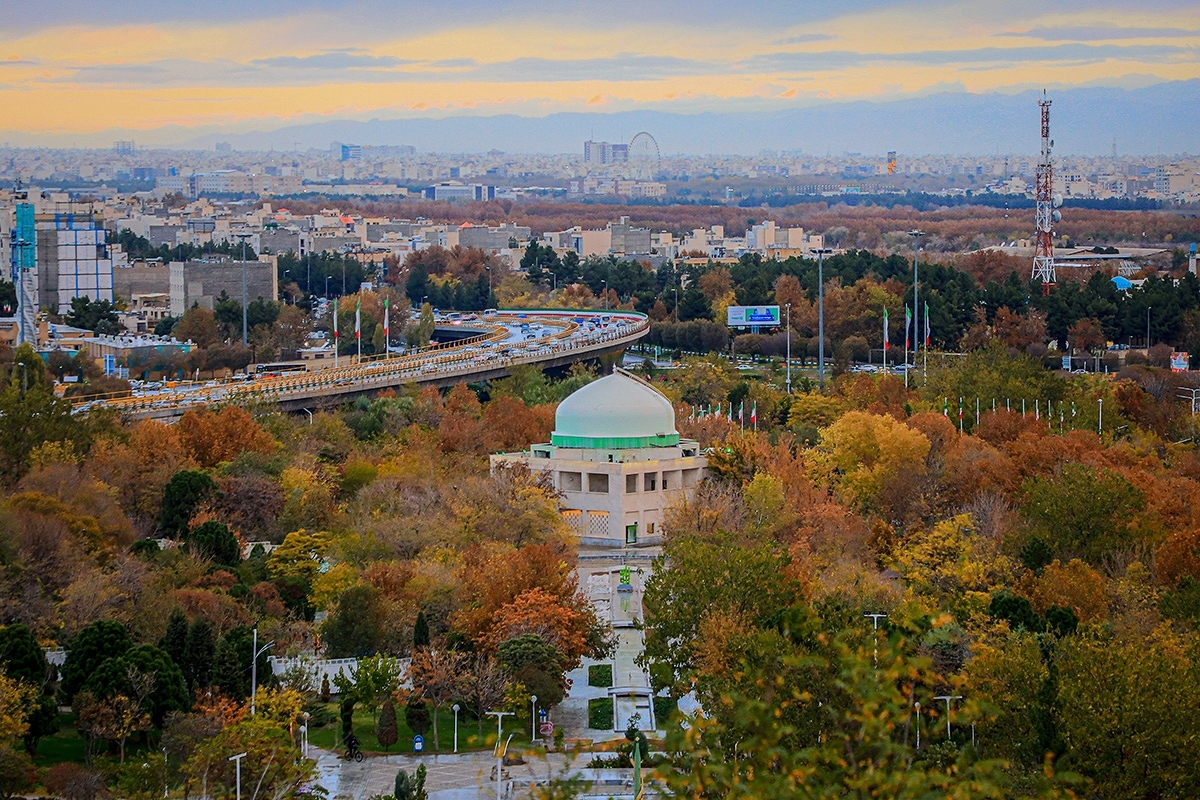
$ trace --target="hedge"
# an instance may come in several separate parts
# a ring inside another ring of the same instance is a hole
[[[592,729],[605,730],[612,730],[613,720],[613,700],[609,698],[596,698],[588,701],[588,727]]]
[[[656,726],[660,729],[664,729],[672,713],[676,710],[677,704],[675,700],[669,697],[659,697],[657,696],[653,698],[653,704]]]
[[[608,688],[613,686],[613,673],[611,664],[596,664],[588,667],[588,685],[593,687]]]

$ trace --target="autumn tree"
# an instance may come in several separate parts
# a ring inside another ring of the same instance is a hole
[[[479,736],[483,737],[483,719],[487,712],[494,709],[503,698],[508,684],[508,675],[494,657],[484,653],[476,653],[473,658],[465,674],[466,685],[462,694],[477,718],[477,731]]]
[[[213,412],[203,407],[197,410],[188,411],[177,424],[181,442],[190,455],[201,467],[208,468],[214,467],[223,462],[231,461],[237,456],[246,452],[269,453],[277,446],[274,441],[252,418],[247,412],[238,406],[226,405],[217,412]]]
[[[382,705],[376,731],[378,741],[384,747],[385,751],[398,741],[398,729],[395,705],[390,697],[385,699]]]
[[[435,750],[440,748],[438,733],[438,713],[443,706],[460,696],[467,686],[465,668],[467,660],[466,655],[444,647],[436,648],[417,649],[413,654],[410,670],[410,676],[414,691],[429,701],[433,708],[433,729]]]

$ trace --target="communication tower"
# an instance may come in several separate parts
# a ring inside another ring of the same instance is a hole
[[[1053,195],[1053,172],[1051,154],[1054,142],[1050,137],[1050,111],[1051,101],[1046,99],[1045,90],[1039,104],[1041,115],[1041,151],[1036,173],[1035,248],[1032,272],[1032,281],[1042,280],[1044,294],[1048,294],[1056,283],[1053,248],[1054,224],[1061,219],[1061,213],[1055,209],[1063,204],[1061,196]]]

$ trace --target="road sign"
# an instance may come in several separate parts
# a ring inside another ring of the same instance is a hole
[[[542,723],[539,727],[539,733],[545,736],[549,736],[553,734],[555,727],[552,722],[547,721]]]
[[[727,324],[731,327],[762,326],[777,327],[780,323],[780,308],[777,304],[770,306],[728,306],[727,311]]]
[[[414,736],[413,741],[413,751],[418,753],[423,752],[424,746],[424,740],[422,735],[419,734]]]

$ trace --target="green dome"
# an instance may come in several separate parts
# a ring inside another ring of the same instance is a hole
[[[563,447],[609,449],[674,446],[679,443],[679,435],[675,428],[675,414],[671,402],[661,393],[648,384],[619,370],[612,374],[588,384],[572,394],[558,406],[551,444]]]

